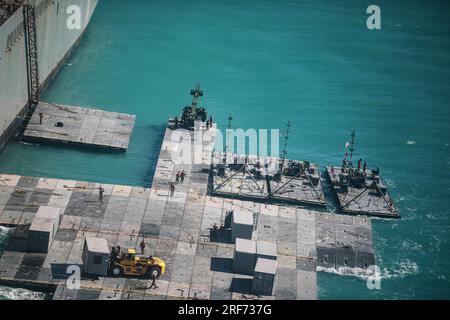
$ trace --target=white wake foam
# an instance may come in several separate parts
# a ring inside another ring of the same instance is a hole
[[[382,279],[403,278],[409,275],[417,274],[419,270],[417,263],[409,260],[405,260],[395,264],[391,267],[386,267],[380,270],[380,275],[378,276]],[[343,276],[354,276],[366,280],[369,276],[373,275],[373,272],[367,272],[367,269],[359,268],[339,267],[338,269],[334,268],[328,268],[317,266],[315,271],[320,272],[320,271]]]
[[[7,238],[10,236],[10,232],[14,229],[10,228],[8,228],[1,226],[0,226],[0,251],[1,253],[1,249],[6,242]]]
[[[416,262],[411,261],[407,259],[394,264],[392,267],[388,268],[384,268],[381,273],[382,273],[382,278],[388,279],[393,278],[403,278],[409,275],[416,274],[419,272],[419,268]]]
[[[40,292],[35,292],[30,290],[19,288],[13,288],[2,286],[0,286],[0,299],[19,300],[42,300],[45,298],[45,294]],[[7,239],[10,235],[13,229],[14,228],[7,228],[0,225],[0,249],[7,241]]]
[[[345,276],[353,276],[357,277],[361,279],[367,279],[368,275],[366,269],[360,268],[340,267],[338,269],[330,267],[329,268],[318,266],[316,268],[317,273],[318,272],[325,272],[338,275]]]
[[[5,226],[0,226],[0,234],[6,233],[9,232],[10,228],[4,227]]]
[[[19,288],[12,288],[8,287],[0,286],[0,296],[1,298],[5,298],[11,300],[44,300],[45,296],[45,294],[40,292],[35,292],[30,290]]]

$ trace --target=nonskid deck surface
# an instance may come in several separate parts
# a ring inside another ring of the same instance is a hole
[[[151,188],[103,184],[105,190],[103,204],[98,201],[98,183],[27,177],[5,174],[0,176],[0,225],[18,225],[6,250],[0,259],[0,282],[50,284],[57,286],[54,299],[243,299],[317,299],[317,266],[349,266],[355,260],[357,265],[366,265],[374,258],[371,237],[371,222],[366,218],[339,215],[326,212],[319,212],[287,206],[269,205],[254,202],[228,199],[207,195],[208,171],[211,157],[212,143],[205,142],[197,155],[205,158],[204,164],[179,164],[173,161],[173,152],[178,153],[180,140],[174,139],[174,130],[167,129]],[[93,279],[83,278],[80,289],[70,289],[66,286],[67,266],[82,264],[81,258],[85,236],[93,236],[106,238],[110,247],[119,243],[124,247],[136,247],[143,238],[147,244],[145,252],[163,258],[168,266],[166,272],[157,282],[158,289],[149,289],[151,281],[147,279],[102,277]],[[230,210],[252,212],[256,218],[252,239],[269,241],[277,243],[278,265],[273,296],[255,296],[251,294],[251,277],[233,274],[232,266],[234,246],[229,240],[229,229],[213,233],[213,224],[221,225]],[[58,232],[52,243],[48,254],[26,253],[27,229],[39,207],[47,205],[60,208],[63,215]],[[175,174],[182,170],[187,172],[185,182],[177,184],[173,197],[169,196],[169,185]],[[193,144],[193,140],[187,139],[182,143]]]
[[[349,192],[343,193],[339,191],[339,186],[333,186],[333,181],[337,183],[341,169],[334,167],[332,172],[331,167],[326,167],[326,173],[327,177],[332,184],[331,187],[338,200],[341,211],[351,214],[362,214],[370,216],[375,216],[389,218],[399,218],[400,214],[396,209],[388,192],[387,192],[382,196],[375,193],[365,188],[356,188],[349,186],[348,191]],[[371,176],[371,170],[366,169],[367,176]]]
[[[84,108],[75,106],[57,105],[48,103],[40,102],[35,111],[24,133],[24,137],[31,140],[64,143],[88,146],[122,151],[126,151],[129,145],[135,123],[136,117],[132,115],[95,109]],[[61,127],[57,126],[58,123],[64,124]]]

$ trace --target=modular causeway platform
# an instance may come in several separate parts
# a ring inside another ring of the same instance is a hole
[[[356,134],[353,130],[351,137],[351,142],[346,142],[346,149],[350,152],[345,152],[344,158],[340,167],[326,166],[326,176],[332,190],[337,199],[340,210],[345,213],[352,214],[362,214],[370,216],[376,216],[384,218],[400,218],[400,214],[396,208],[392,198],[389,194],[387,186],[383,182],[380,175],[380,169],[377,165],[376,169],[369,169],[366,162],[361,158],[354,163],[353,159]]]
[[[287,206],[269,205],[248,201],[228,199],[207,195],[208,171],[213,143],[205,143],[196,154],[207,161],[202,165],[179,164],[175,163],[170,153],[179,151],[179,143],[193,144],[195,140],[174,138],[177,130],[167,129],[165,135],[151,189],[117,185],[102,185],[105,190],[102,203],[99,199],[97,183],[26,177],[5,174],[0,176],[0,225],[17,226],[8,247],[0,259],[0,282],[6,284],[32,284],[55,287],[54,299],[251,299],[317,299],[317,281],[316,271],[318,267],[338,267],[365,266],[374,260],[371,238],[371,222],[366,218],[339,215],[327,212],[319,212]],[[66,284],[66,270],[71,265],[81,266],[83,245],[86,236],[106,238],[110,247],[120,243],[122,247],[136,247],[143,238],[147,244],[144,253],[162,257],[167,263],[166,273],[157,281],[158,289],[150,289],[150,279],[101,277],[95,278],[84,276],[79,289],[69,289]],[[214,230],[214,225],[223,225],[229,210],[251,212],[255,218],[253,239],[277,243],[278,264],[273,296],[254,296],[251,291],[251,277],[232,273],[234,245],[230,242],[229,229]],[[27,253],[26,246],[29,226],[40,206],[60,207],[62,216],[58,231],[47,253]],[[187,174],[183,183],[177,184],[174,194],[170,196],[169,186],[175,174],[184,169]],[[215,128],[209,130],[213,138]],[[196,132],[189,132],[191,139]]]
[[[223,153],[214,153],[214,163],[212,167],[210,188],[213,195],[238,199],[254,201],[269,201],[272,203],[288,203],[296,205],[300,205],[307,204],[325,207],[325,199],[322,187],[319,170],[316,164],[303,161],[284,160],[284,169],[282,173],[274,174],[282,162],[282,159],[267,157],[263,159],[253,156],[249,156],[229,154],[225,157]]]
[[[342,190],[342,186],[340,181],[342,168],[328,167],[326,169],[326,176],[331,185],[332,190],[338,201],[341,212],[342,211],[349,214],[364,214],[370,216],[374,216],[386,218],[400,218],[399,212],[397,211],[391,198],[385,186],[379,177],[377,177],[378,181],[374,182],[372,178],[372,170],[367,169],[365,173],[366,176],[363,184],[357,187],[350,184],[346,186],[345,191]]]
[[[127,150],[129,145],[135,122],[136,117],[132,115],[95,109],[91,109],[73,106],[61,105],[40,102],[37,107],[24,133],[24,138],[29,140],[64,143],[123,151]]]

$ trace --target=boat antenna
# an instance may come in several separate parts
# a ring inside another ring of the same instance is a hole
[[[227,139],[226,143],[224,147],[224,153],[229,152],[229,146],[228,148],[229,140],[228,142],[229,138],[228,136],[230,133],[231,132],[227,131]],[[233,119],[232,115],[230,114],[229,113],[228,120],[228,128],[226,129],[230,130],[231,128],[231,123]]]
[[[280,174],[281,172],[282,174],[285,161],[286,156],[288,152],[287,151],[287,147],[291,125],[291,121],[289,120],[286,126],[287,126],[287,128],[283,134],[285,142],[284,143],[284,148],[282,152],[282,162],[280,168]]]
[[[192,113],[195,117],[197,113],[197,101],[199,97],[203,96],[203,92],[200,87],[200,84],[197,84],[195,89],[191,90],[191,95],[193,96],[192,107],[191,106]]]
[[[355,131],[353,131],[351,135],[352,138],[350,148],[350,160],[352,160],[353,152],[354,152],[355,136]]]

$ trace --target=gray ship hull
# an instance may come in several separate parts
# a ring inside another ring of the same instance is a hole
[[[78,44],[91,19],[99,0],[61,0],[57,1],[36,0],[38,56],[40,85],[43,91],[49,84]],[[27,113],[27,102],[28,98],[27,85],[27,67],[25,55],[25,45],[23,27],[23,17],[22,10],[20,7],[0,28],[0,149],[0,153],[8,141],[20,127],[20,118]],[[66,24],[68,19],[67,8],[72,5],[80,6],[82,17],[81,29],[69,29]]]

